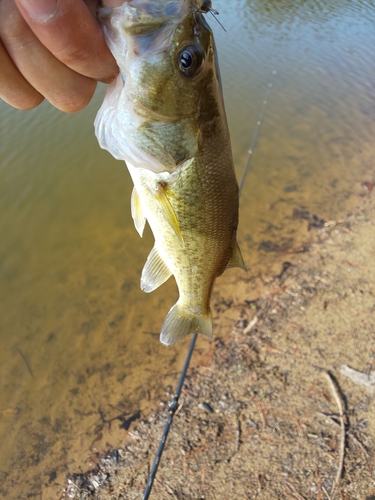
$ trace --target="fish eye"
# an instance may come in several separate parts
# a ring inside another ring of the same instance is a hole
[[[193,45],[189,45],[182,48],[178,53],[177,58],[177,62],[180,70],[185,76],[192,77],[196,75],[200,68],[204,59],[202,50],[197,46]]]

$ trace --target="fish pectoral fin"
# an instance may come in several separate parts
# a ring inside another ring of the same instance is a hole
[[[154,195],[154,199],[156,202],[165,219],[169,224],[184,247],[183,238],[179,224],[174,210],[168,198],[164,188],[160,183],[157,190]]]
[[[141,204],[140,198],[137,192],[135,186],[132,191],[131,200],[131,211],[132,217],[134,221],[135,227],[137,231],[140,235],[142,237],[146,221],[146,219],[143,214]]]
[[[233,249],[232,255],[227,265],[227,268],[239,267],[245,271],[247,271],[247,268],[242,256],[241,251],[237,242],[236,240]]]
[[[160,255],[157,249],[154,246],[147,259],[144,267],[142,272],[141,281],[141,288],[144,292],[149,293],[156,289],[166,281],[168,280],[172,273],[163,260]]]
[[[210,311],[199,316],[191,312],[182,306],[178,301],[171,309],[166,317],[162,326],[160,337],[160,342],[166,345],[172,345],[185,338],[188,334],[196,332],[201,333],[210,338],[212,338],[212,320]]]

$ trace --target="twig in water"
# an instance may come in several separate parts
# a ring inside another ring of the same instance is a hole
[[[16,350],[21,357],[25,364],[30,374],[33,378],[35,378],[33,372],[29,363],[26,357],[21,350],[17,347],[16,346]]]
[[[339,410],[339,415],[338,415],[340,422],[341,434],[340,441],[339,464],[335,480],[332,485],[331,494],[332,495],[336,486],[339,482],[341,478],[343,473],[345,454],[346,435],[345,420],[345,415],[344,406],[341,395],[339,391],[338,385],[336,379],[328,372],[324,372]]]

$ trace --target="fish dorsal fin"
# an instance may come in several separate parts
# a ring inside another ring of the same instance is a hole
[[[165,219],[169,224],[174,231],[176,235],[180,241],[183,246],[184,244],[183,239],[180,227],[174,210],[167,196],[166,191],[166,187],[161,183],[159,183],[156,193],[154,194],[154,198],[162,214]]]
[[[140,235],[142,237],[146,221],[142,211],[141,203],[140,198],[137,192],[135,186],[132,191],[131,200],[131,211],[132,217],[134,221],[135,227],[137,231]]]
[[[227,268],[239,267],[245,271],[247,271],[247,268],[242,256],[241,251],[237,242],[236,240],[233,249],[232,255],[228,263]]]
[[[142,272],[141,281],[141,288],[143,291],[148,293],[153,291],[161,285],[171,276],[171,272],[161,257],[157,249],[154,246],[147,259],[144,267]]]

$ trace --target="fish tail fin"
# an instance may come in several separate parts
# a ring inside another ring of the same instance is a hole
[[[212,338],[212,322],[210,310],[200,315],[191,312],[178,301],[171,309],[167,315],[162,326],[160,337],[160,341],[165,345],[172,345],[185,338],[188,334],[196,332],[201,333],[210,338]]]

